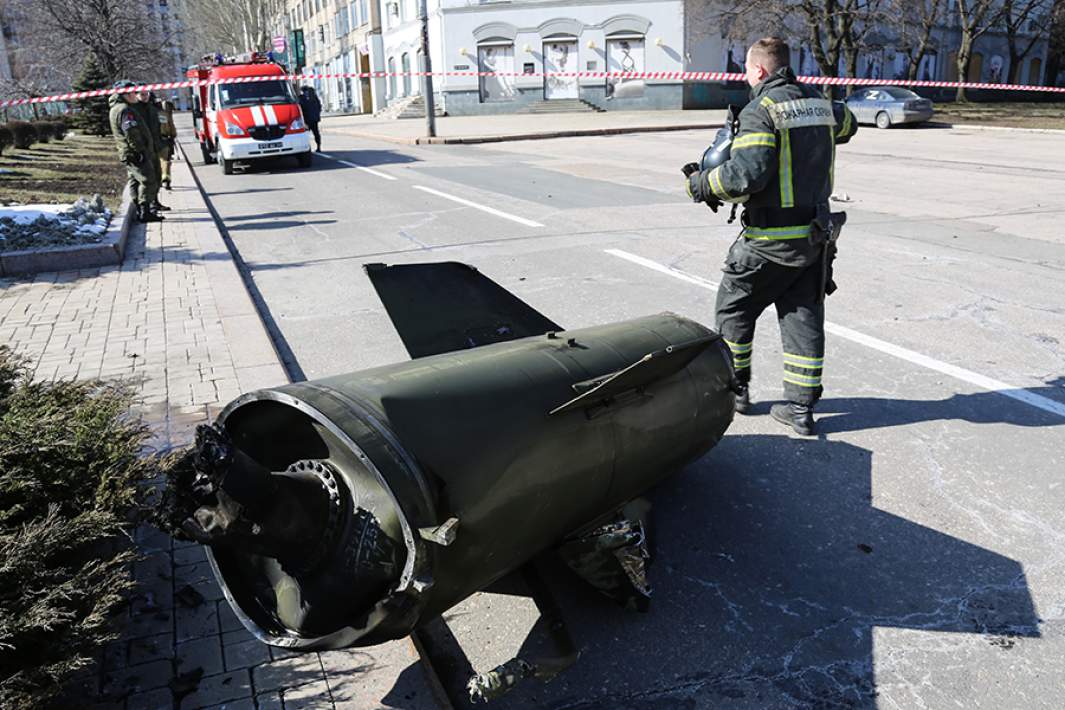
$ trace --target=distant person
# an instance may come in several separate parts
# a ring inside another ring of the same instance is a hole
[[[162,147],[159,152],[161,175],[161,184],[167,191],[171,191],[171,164],[175,152],[176,128],[173,118],[173,114],[175,107],[172,101],[165,100],[161,103],[160,124],[160,132],[162,140]]]
[[[321,104],[320,100],[312,86],[307,85],[302,87],[299,101],[304,120],[311,131],[315,139],[317,147],[317,152],[321,152],[321,137],[319,129],[319,125],[321,118]]]
[[[164,119],[157,97],[152,92],[142,93],[142,101],[137,108],[142,108],[151,133],[154,151],[153,160],[156,166],[161,165],[161,159],[163,151],[162,123]],[[171,208],[160,203],[157,196],[161,179],[159,168],[157,168],[155,174],[157,184],[155,192],[156,196],[153,205],[156,212],[169,211]]]
[[[158,190],[158,162],[155,158],[155,148],[152,143],[152,136],[144,117],[146,113],[136,108],[142,101],[142,93],[130,91],[135,85],[133,81],[123,80],[113,86],[121,91],[109,97],[109,121],[121,162],[126,166],[132,197],[137,207],[137,219],[142,222],[154,222],[163,220],[154,207]]]

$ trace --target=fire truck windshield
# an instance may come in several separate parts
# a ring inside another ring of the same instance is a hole
[[[267,80],[258,82],[219,84],[219,95],[221,107],[228,108],[244,105],[278,103],[296,103],[296,99],[289,83],[283,80]]]

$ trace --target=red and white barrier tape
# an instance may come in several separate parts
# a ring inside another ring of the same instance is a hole
[[[340,78],[381,78],[411,76],[424,77],[427,72],[353,72],[347,73],[248,76],[211,80],[190,80],[139,85],[135,87],[119,89],[111,88],[59,94],[50,96],[0,101],[0,108],[30,104],[38,104],[105,96],[136,91],[155,91],[195,87],[218,83],[245,83],[283,79],[295,81]],[[634,79],[707,82],[744,81],[746,76],[740,73],[687,71],[679,72],[532,72],[435,71],[430,73],[434,77],[469,77],[541,78],[556,77],[630,80]],[[798,78],[802,83],[835,86],[887,85],[932,88],[954,88],[1065,93],[1065,87],[1056,87],[987,83],[874,79],[839,77],[803,76]]]

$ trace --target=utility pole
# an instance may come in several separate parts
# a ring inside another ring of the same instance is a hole
[[[428,137],[436,137],[435,112],[432,77],[432,65],[429,50],[429,34],[427,0],[420,0],[421,30],[421,48],[423,60],[423,70],[424,74],[422,86],[426,116],[426,128]]]

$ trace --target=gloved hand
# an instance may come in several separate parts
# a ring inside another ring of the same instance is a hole
[[[132,166],[138,166],[142,164],[144,160],[143,154],[139,152],[131,152],[127,154],[126,164]]]
[[[708,187],[708,182],[704,176],[703,171],[697,170],[687,175],[686,185],[687,191],[693,202],[704,202],[715,214],[719,207],[724,204]],[[690,164],[685,166],[684,171],[690,166],[695,164]]]
[[[694,172],[698,172],[700,169],[700,164],[693,162],[686,164],[681,168],[682,172],[686,178],[691,176]]]

